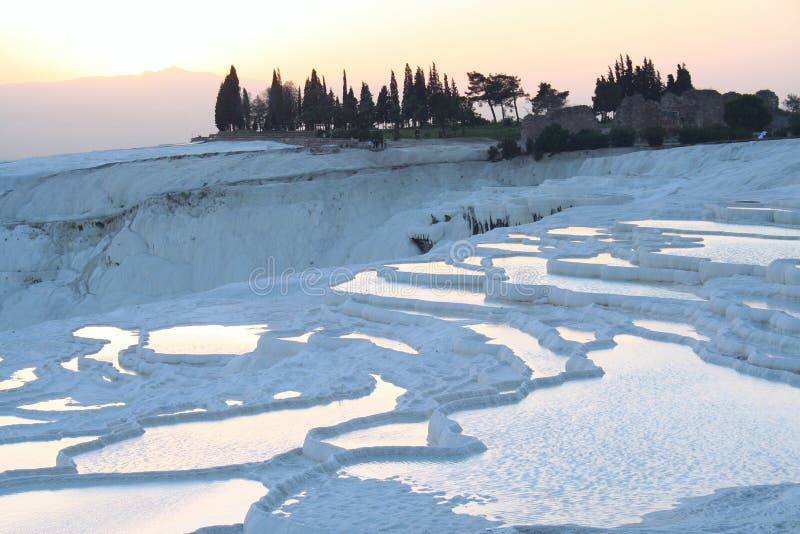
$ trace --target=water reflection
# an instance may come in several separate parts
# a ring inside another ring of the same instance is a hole
[[[200,421],[148,428],[144,435],[75,457],[79,472],[124,472],[189,469],[267,460],[276,454],[301,446],[308,430],[315,427],[333,425],[357,417],[391,411],[396,405],[396,399],[406,391],[377,377],[377,384],[372,394],[358,399],[335,401],[325,405],[301,409],[288,409],[213,421]]]
[[[206,325],[198,325],[178,326],[149,332],[147,347],[158,353],[169,354],[189,354],[196,355],[219,354],[245,354],[255,350],[261,334],[267,330],[267,324],[241,325],[230,326],[210,324]]]

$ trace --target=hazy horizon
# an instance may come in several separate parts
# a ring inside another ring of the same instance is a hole
[[[308,0],[301,11],[286,5],[244,2],[228,9],[245,22],[234,30],[219,24],[221,4],[177,1],[166,3],[146,0],[127,8],[92,0],[79,0],[67,4],[59,2],[18,3],[5,7],[0,28],[0,160],[66,151],[111,148],[112,141],[127,146],[188,141],[189,136],[213,131],[214,94],[231,64],[236,65],[243,86],[253,93],[266,89],[273,68],[280,68],[284,79],[301,85],[313,67],[339,95],[343,70],[347,70],[349,83],[356,88],[364,80],[376,95],[393,69],[401,80],[405,63],[426,69],[435,60],[439,72],[453,78],[463,92],[466,88],[466,71],[501,72],[520,76],[523,88],[532,94],[543,80],[571,93],[567,104],[590,104],[595,81],[621,52],[639,63],[644,56],[651,58],[664,79],[685,61],[696,87],[745,93],[770,88],[783,100],[788,93],[800,93],[800,66],[796,28],[800,26],[800,2],[781,0],[762,2],[748,0],[692,2],[680,0],[661,6],[628,0],[599,3],[577,0],[566,0],[555,5],[510,0],[501,12],[481,0],[430,2],[407,0],[395,6],[350,0],[333,3]],[[191,89],[174,80],[163,86],[164,95],[150,88],[158,108],[118,85],[129,81],[132,92],[142,79],[168,75],[171,68],[176,77],[197,77]],[[69,91],[80,86],[112,87],[107,105],[99,92],[93,101]],[[96,130],[110,122],[121,126],[106,133]],[[101,107],[106,115],[93,118]]]

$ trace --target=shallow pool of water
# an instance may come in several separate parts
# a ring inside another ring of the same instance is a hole
[[[218,354],[245,354],[255,350],[261,334],[267,330],[267,324],[243,325],[236,325],[232,326],[207,324],[209,325],[198,325],[178,326],[149,332],[147,347],[158,353],[171,354],[191,354],[195,355]]]
[[[412,347],[403,342],[392,339],[370,335],[358,332],[340,336],[342,339],[360,339],[367,340],[376,346],[410,354],[418,354],[418,352]]]
[[[82,404],[78,401],[70,397],[54,399],[19,406],[20,409],[32,410],[60,412],[92,410],[97,410],[105,408],[125,406],[125,402],[118,402],[102,404]]]
[[[752,308],[777,311],[781,311],[796,318],[800,318],[800,305],[788,302],[789,301],[760,301],[746,300],[742,303]]]
[[[214,421],[200,421],[147,428],[144,435],[74,457],[79,472],[127,472],[190,469],[268,460],[275,455],[303,445],[307,431],[314,427],[335,425],[353,418],[391,411],[396,405],[396,400],[405,390],[378,378],[376,388],[370,395],[358,399],[335,401],[325,405],[302,409],[281,410]]]
[[[580,236],[593,236],[604,235],[608,233],[606,230],[597,227],[593,227],[571,226],[572,227],[558,228],[548,230],[549,234],[557,235]]]
[[[285,390],[287,391],[278,392],[273,395],[273,399],[278,400],[282,400],[292,398],[301,397],[302,393],[297,391],[291,390]]]
[[[639,327],[658,332],[669,333],[691,338],[702,341],[708,341],[709,338],[698,333],[695,329],[693,325],[686,323],[658,320],[638,319],[633,321],[633,324]]]
[[[628,224],[634,224],[643,228],[655,228],[665,230],[670,230],[690,234],[694,231],[702,232],[725,233],[754,234],[769,236],[789,236],[800,237],[800,229],[783,227],[779,226],[724,223],[711,221],[693,220],[651,220],[632,221]]]
[[[423,423],[403,423],[386,425],[350,432],[325,440],[325,441],[344,448],[350,449],[362,447],[385,446],[427,446],[428,422]]]
[[[73,335],[77,337],[109,341],[97,352],[88,354],[84,357],[106,362],[111,363],[118,372],[125,374],[136,374],[125,369],[120,365],[118,356],[120,351],[124,350],[139,343],[139,335],[137,331],[131,330],[126,330],[111,326],[87,326],[74,331]],[[67,367],[68,369],[78,371],[77,361],[74,361],[74,368]]]
[[[552,388],[537,390],[517,405],[453,414],[466,433],[480,438],[489,447],[485,453],[459,462],[398,462],[365,464],[346,469],[359,477],[384,478],[397,475],[415,485],[423,485],[453,494],[479,491],[495,500],[461,506],[455,511],[497,518],[508,524],[551,524],[572,523],[603,528],[636,521],[642,514],[672,507],[679,498],[709,494],[717,488],[800,481],[800,389],[745,376],[726,368],[705,364],[687,347],[619,335],[616,348],[588,354],[607,372],[602,378],[571,382]]]
[[[698,300],[697,296],[687,291],[678,290],[665,285],[647,284],[633,282],[611,281],[593,278],[582,278],[547,273],[547,260],[543,258],[528,257],[493,258],[493,265],[504,269],[511,283],[548,285],[579,292],[613,294],[694,300]]]
[[[573,341],[580,343],[587,343],[595,340],[596,338],[595,332],[592,331],[582,330],[564,326],[558,326],[556,329],[561,337],[566,340]]]
[[[498,243],[481,243],[477,245],[480,248],[486,248],[511,251],[516,252],[520,252],[537,253],[541,251],[539,245],[534,245],[522,243],[504,242],[500,242]]]
[[[484,324],[467,326],[466,327],[491,339],[488,344],[503,345],[510,349],[533,370],[533,378],[556,375],[564,371],[567,358],[560,356],[541,346],[536,338],[510,325]]]
[[[476,292],[453,288],[452,284],[446,281],[439,284],[435,287],[419,286],[398,283],[389,281],[379,276],[376,271],[364,271],[359,273],[351,280],[333,287],[334,291],[345,293],[370,294],[385,297],[405,299],[417,299],[434,302],[448,302],[492,306],[496,304],[484,302],[485,296],[483,292]]]
[[[35,367],[31,367],[29,368],[23,368],[14,372],[8,379],[0,381],[0,391],[15,389],[22,387],[27,383],[36,380]]]
[[[734,236],[716,236],[702,235],[702,247],[680,248],[664,248],[660,253],[673,255],[706,258],[716,262],[744,264],[765,266],[777,259],[792,258],[800,258],[800,240],[784,240]]]
[[[15,416],[4,416],[0,415],[0,427],[5,426],[17,425],[26,424],[35,424],[49,422],[44,420],[37,420],[28,418],[24,418]]]
[[[448,264],[442,261],[430,262],[387,264],[387,267],[392,267],[401,272],[406,272],[424,274],[428,275],[433,274],[460,275],[468,275],[473,276],[480,273]]]
[[[95,439],[95,436],[84,437],[66,438],[48,441],[35,441],[5,444],[0,445],[0,472],[8,470],[42,468],[55,466],[58,453],[61,449]]]
[[[0,532],[103,532],[126,533],[159,532],[189,532],[205,526],[242,523],[251,503],[256,501],[267,493],[267,489],[260,483],[248,480],[235,479],[226,481],[138,483],[134,484],[35,491],[0,496]]]

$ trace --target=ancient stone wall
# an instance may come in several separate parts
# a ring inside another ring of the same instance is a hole
[[[724,123],[724,97],[714,90],[690,90],[679,96],[672,93],[665,93],[660,102],[644,99],[640,94],[624,98],[614,117],[613,126],[631,128],[639,132],[650,126],[659,126],[672,131],[685,127],[707,127],[719,125]]]
[[[535,141],[544,128],[552,124],[558,124],[569,131],[574,133],[585,129],[592,130],[600,130],[600,125],[597,120],[596,115],[590,106],[582,105],[577,106],[573,106],[551,111],[544,115],[528,115],[522,120],[521,127],[521,145],[524,149],[529,138]]]

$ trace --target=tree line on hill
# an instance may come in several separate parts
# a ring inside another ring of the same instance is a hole
[[[446,74],[440,76],[434,62],[426,74],[419,65],[414,73],[406,63],[401,91],[395,73],[391,71],[389,85],[383,85],[375,96],[368,85],[362,81],[357,97],[352,85],[348,84],[346,70],[342,75],[341,99],[314,68],[301,88],[290,81],[283,81],[279,69],[274,69],[270,86],[252,99],[246,90],[240,88],[236,70],[233,65],[219,88],[215,108],[215,124],[220,131],[245,130],[260,131],[293,130],[367,129],[380,125],[385,128],[479,124],[487,122],[474,110],[474,102],[486,102],[493,111],[499,105],[504,118],[507,110],[514,110],[519,121],[516,100],[524,95],[519,78],[503,74],[485,75],[476,72],[470,73],[470,84],[467,94],[462,96],[454,80]]]
[[[599,76],[596,81],[593,102],[593,109],[605,120],[611,113],[615,112],[624,98],[639,94],[647,100],[653,100],[660,101],[663,94],[669,92],[679,95],[686,91],[694,89],[690,73],[685,64],[678,64],[676,75],[668,74],[666,85],[663,83],[660,72],[655,68],[652,60],[645,57],[641,65],[635,65],[628,54],[623,58],[621,54],[612,66],[608,67],[607,74]]]
[[[485,74],[475,71],[467,72],[468,85],[465,95],[461,94],[454,80],[445,73],[441,78],[434,62],[426,74],[419,65],[413,72],[409,64],[405,65],[401,90],[394,72],[390,71],[390,83],[381,87],[376,97],[364,81],[357,92],[348,83],[346,71],[342,73],[341,99],[314,68],[302,87],[282,79],[280,69],[273,70],[271,84],[253,98],[240,85],[234,65],[220,86],[215,107],[215,124],[220,131],[243,130],[262,131],[313,130],[368,130],[377,126],[397,129],[407,127],[433,126],[441,128],[484,124],[488,122],[475,111],[474,104],[486,104],[494,123],[498,121],[497,109],[504,124],[520,120],[518,99],[529,100],[533,115],[545,115],[565,106],[570,92],[558,90],[548,83],[542,82],[533,98],[523,89],[520,77],[503,73]],[[601,122],[607,121],[616,111],[624,98],[640,94],[644,99],[658,101],[667,93],[679,95],[693,89],[692,77],[685,63],[678,64],[675,74],[668,74],[665,84],[651,59],[644,57],[640,65],[635,65],[629,55],[620,55],[604,74],[596,79],[592,108]],[[730,112],[753,116],[743,122],[731,117],[730,123],[745,128],[764,123],[769,124],[768,115],[755,100],[746,99],[732,107]],[[789,95],[783,104],[792,115],[790,130],[796,132],[800,114],[800,99],[795,95]],[[777,103],[775,94],[766,90]]]

